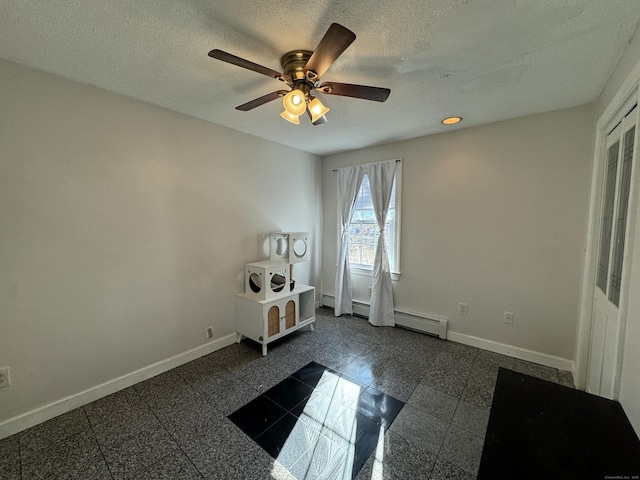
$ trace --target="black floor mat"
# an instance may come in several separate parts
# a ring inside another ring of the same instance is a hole
[[[619,403],[509,370],[501,368],[499,372],[477,480],[527,479],[544,480],[558,479],[571,480],[640,479],[640,442]]]

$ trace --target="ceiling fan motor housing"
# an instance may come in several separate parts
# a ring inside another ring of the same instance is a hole
[[[282,56],[281,61],[281,67],[282,65],[284,75],[290,78],[292,83],[296,83],[299,81],[307,81],[307,75],[305,69],[307,63],[313,52],[305,50],[295,50],[289,52]]]

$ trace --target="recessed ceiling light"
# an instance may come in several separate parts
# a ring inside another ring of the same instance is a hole
[[[453,125],[458,123],[462,121],[463,118],[459,116],[451,116],[453,117],[448,117],[442,120],[441,123],[445,125]]]

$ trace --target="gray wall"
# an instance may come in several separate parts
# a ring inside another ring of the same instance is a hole
[[[323,209],[324,215],[323,292],[333,295],[336,257],[336,175],[332,170],[338,167],[403,157],[401,276],[394,284],[396,308],[448,318],[450,331],[567,360],[566,366],[574,359],[574,352],[588,207],[593,142],[594,108],[590,105],[374,147],[323,158]],[[352,274],[355,298],[366,302],[370,278]],[[503,325],[503,311],[515,312],[514,325]],[[468,317],[456,315],[458,302],[468,303]]]
[[[320,158],[316,156],[124,97],[0,60],[0,275],[0,366],[10,366],[14,385],[0,390],[0,438],[6,420],[70,398],[206,344],[206,327],[212,325],[217,340],[234,333],[234,294],[243,290],[244,263],[266,258],[268,231],[312,231],[314,245],[320,245],[321,217]],[[302,283],[319,284],[319,251],[311,263],[296,265],[296,279]]]

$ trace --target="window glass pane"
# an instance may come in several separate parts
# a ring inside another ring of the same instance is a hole
[[[363,243],[374,243],[378,233],[378,229],[377,225],[371,224],[362,224],[362,229],[359,237],[359,241]]]
[[[350,263],[361,263],[361,245],[356,243],[351,243],[349,246],[349,259]]]
[[[350,244],[349,259],[351,264],[368,267],[373,265],[375,253],[375,247],[379,230],[374,214],[369,181],[367,175],[365,175],[362,182],[360,190],[357,196],[352,219],[349,230],[350,239]],[[390,261],[393,261],[393,257],[395,233],[395,181],[392,196],[385,226],[385,237],[390,255]]]
[[[355,208],[356,210],[365,209],[369,210],[373,208],[371,197],[370,186],[367,175],[365,174],[362,182],[360,190],[358,196],[356,200]]]
[[[373,265],[374,261],[375,252],[375,248],[374,244],[362,244],[362,259],[361,263],[365,265]]]
[[[609,267],[609,257],[611,242],[611,235],[615,194],[615,187],[617,174],[619,142],[616,142],[609,147],[608,154],[606,181],[604,195],[604,205],[600,241],[600,247],[597,279],[596,284],[602,291],[606,293],[606,289]]]
[[[626,228],[630,187],[633,152],[635,133],[635,126],[631,130],[627,131],[624,137],[623,149],[622,172],[619,197],[619,204],[614,245],[614,250],[610,283],[609,296],[609,300],[617,306],[619,305],[622,269],[624,253]]]

